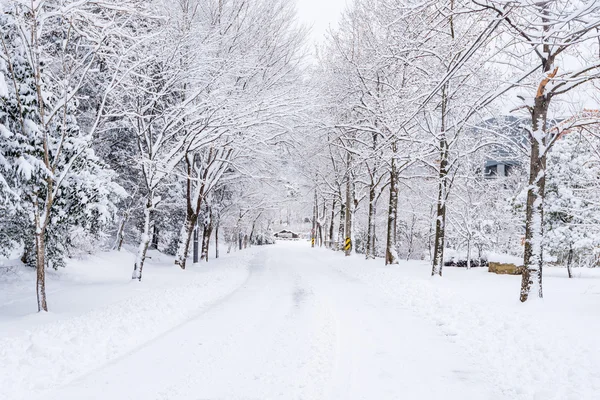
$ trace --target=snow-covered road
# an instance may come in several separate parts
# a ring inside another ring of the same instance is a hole
[[[153,340],[142,344],[127,354],[44,396],[45,399],[375,399],[472,399],[489,398],[491,394],[481,380],[482,376],[449,337],[415,316],[411,311],[375,290],[326,265],[323,259],[334,255],[293,243],[279,245],[256,253],[250,261],[248,278],[238,289],[207,307],[199,314]]]
[[[523,306],[515,294],[521,277],[493,275],[482,269],[447,269],[443,279],[431,279],[428,262],[412,261],[385,268],[379,259],[370,261],[323,249],[311,249],[306,242],[282,242],[274,246],[258,247],[229,254],[208,264],[196,264],[184,272],[174,267],[171,258],[154,252],[142,283],[128,279],[133,258],[132,253],[104,253],[71,264],[67,269],[49,276],[51,314],[32,314],[31,284],[34,272],[23,268],[14,279],[0,281],[0,400],[138,399],[149,400],[264,400],[268,399],[345,400],[353,399],[378,400],[412,399],[425,400],[593,400],[600,391],[600,346],[596,338],[600,325],[596,310],[600,287],[600,270],[577,270],[577,279],[568,279],[562,269],[548,269],[546,279],[547,299]]]

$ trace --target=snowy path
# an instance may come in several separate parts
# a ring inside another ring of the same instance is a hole
[[[310,249],[306,243],[286,243],[229,254],[208,264],[198,264],[183,272],[173,267],[171,259],[154,253],[143,284],[127,280],[131,262],[127,253],[110,253],[73,265],[50,281],[52,314],[32,314],[26,293],[16,284],[0,284],[0,400],[41,399],[248,400],[286,399],[327,400],[387,400],[404,399],[433,400],[593,400],[600,391],[600,345],[596,338],[600,325],[596,310],[600,293],[600,271],[580,270],[578,279],[568,280],[561,269],[547,270],[547,299],[524,306],[515,299],[519,277],[493,275],[483,270],[447,269],[444,279],[429,278],[427,263],[414,261],[391,267],[381,266],[381,260],[369,261],[322,249]],[[29,288],[30,277],[21,281]]]
[[[45,399],[392,399],[438,399],[491,398],[481,376],[451,339],[431,325],[416,318],[411,311],[366,285],[324,266],[320,261],[324,253],[311,251],[300,244],[282,244],[257,253],[250,263],[248,280],[238,289],[183,324],[127,354],[44,396]]]

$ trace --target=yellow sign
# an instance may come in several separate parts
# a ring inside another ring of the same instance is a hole
[[[313,246],[315,243],[315,238],[313,238],[311,240]]]
[[[346,252],[347,251],[351,249],[352,247],[352,242],[350,238],[346,238],[345,244],[344,248]]]

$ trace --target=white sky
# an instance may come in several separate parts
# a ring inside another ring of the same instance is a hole
[[[312,26],[311,37],[314,42],[320,41],[323,37],[330,25],[335,28],[341,13],[344,9],[346,4],[346,0],[297,0],[298,15],[301,22],[307,24],[308,26]]]

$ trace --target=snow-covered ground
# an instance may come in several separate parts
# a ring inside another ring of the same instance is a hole
[[[229,254],[207,264],[191,265],[187,272],[176,269],[169,258],[153,252],[142,283],[129,280],[133,258],[129,253],[104,253],[70,265],[67,269],[49,275],[48,283],[49,314],[35,314],[34,274],[20,267],[0,279],[0,399],[229,399],[378,399],[596,399],[600,389],[600,356],[598,306],[600,298],[600,270],[576,270],[576,279],[567,279],[565,270],[547,268],[546,299],[523,305],[518,302],[519,277],[493,275],[482,269],[464,270],[445,268],[443,279],[430,279],[427,262],[405,262],[396,267],[381,267],[381,260],[367,261],[322,249],[312,249],[304,242],[281,242],[276,245]]]

